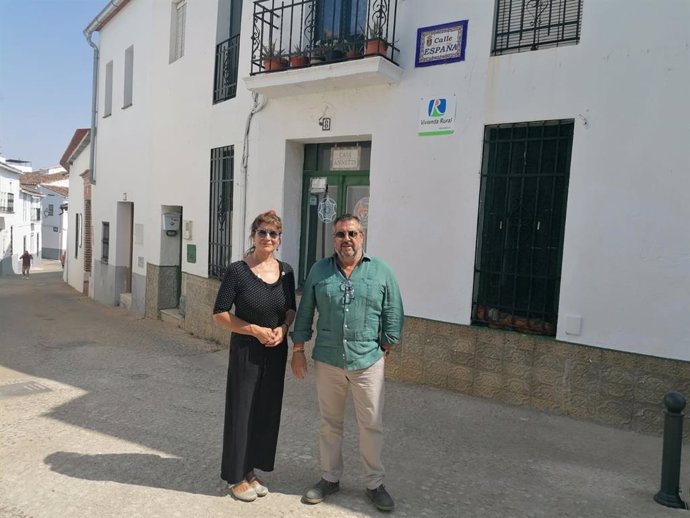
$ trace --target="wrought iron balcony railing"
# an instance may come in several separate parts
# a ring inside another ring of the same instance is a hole
[[[381,56],[396,64],[398,49],[395,45],[397,0],[268,0],[258,0],[254,2],[251,75],[282,70],[289,68],[299,68],[363,58],[370,56]]]
[[[214,85],[213,102],[217,103],[235,97],[237,88],[239,56],[239,34],[222,42],[216,46],[215,71]]]
[[[0,212],[7,213],[14,213],[14,205],[12,204],[8,204],[10,205],[0,205]]]

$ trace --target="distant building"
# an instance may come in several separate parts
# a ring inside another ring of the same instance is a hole
[[[40,192],[30,187],[23,187],[20,182],[24,172],[9,164],[2,156],[0,158],[0,275],[7,275],[21,272],[18,257],[27,249],[36,259],[40,254],[40,238],[41,234],[40,221],[40,204],[42,196]]]
[[[89,282],[92,264],[91,257],[91,190],[89,165],[90,151],[90,130],[77,128],[60,161],[61,165],[68,171],[69,179],[69,194],[68,201],[63,205],[67,216],[69,232],[65,234],[66,251],[64,257],[64,280],[79,291],[85,294],[89,294]]]
[[[49,169],[26,172],[21,176],[21,184],[24,189],[30,189],[41,196],[39,217],[41,222],[40,229],[40,256],[47,259],[60,259],[66,247],[65,236],[67,229],[67,218],[63,216],[63,211],[60,207],[67,201],[69,183],[68,174],[63,167],[54,167]]]

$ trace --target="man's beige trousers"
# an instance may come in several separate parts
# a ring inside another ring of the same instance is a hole
[[[384,402],[384,359],[382,358],[371,367],[356,371],[347,371],[322,362],[315,361],[315,374],[321,418],[320,429],[320,459],[323,479],[332,482],[340,481],[343,471],[342,449],[345,407],[348,389],[352,390],[354,406],[359,430],[359,447],[364,470],[364,481],[367,489],[376,489],[383,481],[385,474],[381,459],[383,440],[383,427],[382,418]]]

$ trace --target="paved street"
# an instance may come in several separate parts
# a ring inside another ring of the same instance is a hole
[[[62,283],[59,262],[44,261],[33,268],[31,278],[0,277],[0,517],[344,517],[381,516],[365,498],[360,482],[356,432],[351,406],[348,413],[346,469],[340,492],[318,506],[304,506],[299,500],[304,489],[318,480],[317,411],[312,377],[301,383],[288,374],[276,470],[264,477],[272,493],[250,504],[232,500],[219,477],[227,349],[187,334],[167,323],[130,317],[122,309],[102,306]],[[388,381],[385,416],[387,487],[396,501],[395,517],[685,517],[688,512],[663,508],[651,500],[659,485],[661,439],[442,391]],[[687,499],[690,457],[685,447],[681,486]]]

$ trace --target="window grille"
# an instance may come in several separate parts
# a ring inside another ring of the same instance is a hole
[[[571,44],[577,44],[580,38],[582,17],[582,6],[583,0],[496,0],[496,11],[493,50],[494,55],[535,50]]]
[[[215,70],[213,99],[214,103],[221,102],[236,96],[238,78],[239,58],[239,48],[240,36],[236,35],[222,42],[216,46],[216,51]]]
[[[216,38],[216,50],[214,76],[213,102],[218,103],[235,97],[237,91],[241,24],[242,0],[219,0],[218,5],[218,22]]]
[[[102,255],[101,259],[104,264],[107,264],[109,260],[109,222],[102,222]]]
[[[486,127],[481,178],[472,315],[472,323],[536,334],[556,335],[566,204],[574,123],[571,119],[539,122],[519,123]]]
[[[222,279],[231,260],[231,238],[233,202],[233,184],[234,150],[233,145],[211,149],[210,180],[209,245],[209,277],[218,279]]]

